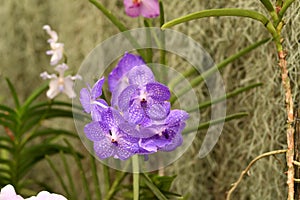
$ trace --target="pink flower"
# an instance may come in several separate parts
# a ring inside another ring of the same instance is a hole
[[[125,11],[128,16],[133,17],[137,17],[141,15],[146,18],[154,18],[158,16],[159,16],[160,13],[158,0],[124,0]]]

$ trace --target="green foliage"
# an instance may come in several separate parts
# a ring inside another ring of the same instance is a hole
[[[4,128],[5,132],[0,138],[0,158],[1,162],[0,169],[0,188],[8,184],[13,184],[16,190],[19,191],[26,189],[26,183],[31,181],[24,178],[28,173],[36,164],[44,159],[46,155],[50,156],[55,154],[64,153],[74,155],[74,151],[67,146],[56,142],[57,138],[62,136],[75,138],[79,137],[75,134],[66,130],[60,129],[50,128],[43,126],[43,121],[50,119],[62,117],[63,118],[73,118],[72,105],[67,103],[52,100],[48,101],[41,101],[36,100],[49,88],[45,84],[33,91],[31,95],[22,104],[19,99],[18,93],[9,79],[6,79],[8,85],[15,104],[15,108],[11,108],[5,105],[0,105],[0,123]],[[82,158],[81,154],[76,154],[78,158]]]

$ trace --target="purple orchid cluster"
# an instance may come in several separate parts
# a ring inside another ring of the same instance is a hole
[[[85,112],[91,114],[92,122],[84,126],[84,131],[87,138],[93,142],[95,154],[101,159],[112,157],[123,160],[127,159],[135,154],[146,155],[161,151],[172,151],[182,144],[183,140],[181,133],[185,126],[185,122],[189,117],[188,113],[182,110],[171,110],[171,106],[169,100],[171,95],[168,87],[156,81],[154,75],[142,58],[134,54],[126,53],[108,76],[108,81],[109,89],[112,95],[111,102],[111,106],[101,97],[102,93],[102,87],[105,81],[104,77],[100,79],[91,87],[83,88],[80,92],[80,100]]]

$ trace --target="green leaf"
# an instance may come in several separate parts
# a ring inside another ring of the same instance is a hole
[[[239,112],[241,113],[237,113],[229,115],[228,115],[225,117],[220,118],[215,120],[212,120],[207,122],[201,123],[199,126],[195,127],[187,128],[181,133],[184,134],[188,134],[188,133],[196,131],[201,129],[205,129],[212,125],[214,125],[236,119],[241,118],[248,115],[248,113],[246,112]]]
[[[54,173],[61,186],[66,194],[67,194],[68,198],[72,197],[71,196],[67,186],[64,180],[63,179],[61,174],[57,168],[56,168],[54,163],[53,163],[51,159],[47,154],[45,157],[50,167]]]
[[[157,185],[155,185],[148,175],[144,173],[143,173],[141,177],[142,177],[144,181],[147,186],[159,200],[166,200],[168,199],[160,190]]]
[[[234,16],[250,18],[259,21],[264,25],[266,26],[269,22],[268,18],[261,14],[255,11],[245,9],[235,8],[223,8],[219,9],[213,9],[200,11],[189,14],[188,15],[177,18],[166,23],[161,27],[162,29],[169,28],[178,24],[186,22],[197,19],[208,17],[227,16]]]
[[[206,71],[194,79],[190,81],[192,87],[196,87],[197,86],[204,80],[209,77],[217,71],[223,68],[234,61],[235,60],[241,57],[247,53],[268,42],[269,40],[270,42],[270,38],[266,38],[253,44],[241,50],[235,54],[227,58],[218,64],[211,68]],[[190,87],[185,87],[187,88],[184,88],[177,93],[177,96],[172,96],[170,100],[171,103],[173,103],[177,100],[176,99],[183,95],[191,89]],[[170,84],[174,85],[181,81],[183,79],[177,79],[175,83],[174,82]],[[189,71],[196,71],[193,69]]]
[[[34,91],[32,93],[27,99],[23,105],[22,108],[23,110],[27,110],[28,108],[34,100],[35,100],[43,93],[48,89],[48,83],[43,84],[41,87],[38,88]]]
[[[33,132],[33,134],[31,134],[27,141],[27,142],[35,138],[40,137],[51,136],[53,135],[58,137],[61,136],[68,136],[76,138],[78,138],[78,135],[72,132],[65,130],[61,129],[57,129],[47,128],[48,129],[38,130]]]
[[[20,106],[19,97],[18,99],[17,93],[13,85],[7,77],[6,80],[6,81],[8,85],[14,101],[16,108],[19,108]]]
[[[239,94],[243,92],[247,91],[256,87],[262,86],[262,83],[256,83],[243,87],[237,89],[232,92],[226,93],[226,95],[218,98],[216,99],[205,101],[194,107],[186,110],[189,114],[189,112],[197,111],[199,109],[203,109],[208,107],[212,105],[223,101],[238,95]]]
[[[160,190],[169,191],[172,183],[175,180],[176,176],[177,175],[171,176],[160,176],[157,174],[153,174],[149,175],[149,176],[155,185],[157,185]]]
[[[65,139],[66,140],[64,140],[68,147],[68,148],[73,156],[77,165],[79,168],[79,170],[83,185],[83,190],[85,191],[86,197],[87,200],[91,200],[92,198],[89,186],[85,172],[85,169],[84,171],[83,166],[80,160],[80,158],[73,147],[70,143],[70,142]]]
[[[23,149],[22,150],[19,156],[19,161],[18,159],[19,164],[18,168],[19,172],[19,177],[23,177],[34,165],[43,159],[44,159],[45,155],[53,155],[58,153],[61,151],[65,153],[73,154],[73,152],[67,147],[60,145],[56,144],[52,144],[42,143],[41,144],[33,145]],[[83,157],[81,155],[77,153],[78,158],[79,157]]]

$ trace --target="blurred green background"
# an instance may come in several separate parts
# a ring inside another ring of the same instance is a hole
[[[224,199],[226,192],[237,179],[241,172],[253,158],[262,153],[267,151],[286,148],[285,123],[285,106],[276,54],[275,45],[269,44],[259,48],[232,63],[221,72],[228,92],[240,86],[255,82],[262,82],[263,86],[245,93],[227,101],[227,113],[243,111],[249,112],[249,116],[226,123],[219,141],[211,153],[201,160],[197,156],[205,131],[201,132],[188,151],[178,161],[159,172],[166,174],[178,174],[172,189],[181,194],[190,193],[190,199]],[[12,104],[4,78],[9,76],[23,100],[36,87],[44,82],[38,75],[44,71],[53,72],[53,68],[49,64],[50,57],[44,54],[49,48],[46,42],[48,36],[42,29],[43,24],[48,24],[59,33],[59,41],[64,43],[69,65],[73,74],[77,72],[83,59],[97,44],[119,32],[88,0],[1,0],[0,6],[0,103]],[[242,48],[268,36],[268,34],[262,25],[252,20],[229,17],[198,20],[175,26],[174,29],[185,33],[200,43],[210,54],[216,63],[233,54]],[[252,167],[249,177],[245,177],[234,194],[233,199],[286,199],[286,190],[285,159],[282,155],[261,160]],[[290,74],[293,84],[293,91],[295,95],[295,102],[299,102],[299,98],[300,52],[299,42],[300,36],[300,1],[295,1],[287,13],[284,34],[285,40],[284,45],[288,53],[288,59]],[[212,8],[234,7],[252,9],[266,13],[258,1],[234,0],[206,1],[201,0],[164,0],[166,21],[196,11]],[[142,19],[133,19],[126,16],[124,12],[121,0],[101,0],[105,5],[123,22],[130,28],[135,28],[143,25]],[[42,180],[52,182],[54,186],[56,181],[50,171],[44,171],[48,167],[41,163],[32,175],[40,174]],[[180,62],[169,60],[169,66],[180,66]],[[72,121],[68,125],[75,131]],[[84,149],[82,144],[78,143],[78,148]],[[84,168],[89,169],[88,165]]]

